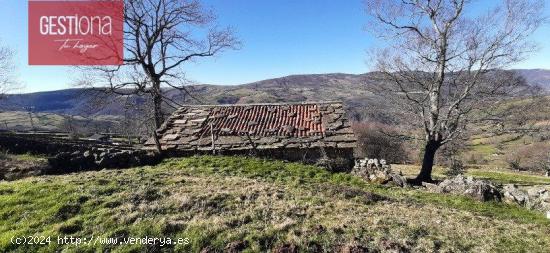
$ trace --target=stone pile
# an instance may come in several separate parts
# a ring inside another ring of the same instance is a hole
[[[546,212],[550,212],[550,191],[540,186],[528,187],[524,189],[519,189],[516,185],[512,184],[504,185],[503,190],[504,201],[508,203],[515,204],[525,207],[529,209],[541,211]]]
[[[501,194],[497,187],[488,181],[484,180],[477,180],[472,177],[465,177],[462,175],[458,175],[447,179],[438,184],[425,183],[421,184],[426,187],[427,190],[431,192],[442,193],[449,193],[459,195],[463,195],[468,196],[480,201],[501,201]]]
[[[383,184],[393,183],[394,184],[401,187],[405,187],[408,186],[406,179],[401,172],[396,172],[392,171],[391,166],[383,159],[370,159],[366,158],[356,160],[355,165],[351,173],[364,179],[374,183]]]
[[[106,168],[124,168],[145,165],[155,164],[159,159],[157,156],[142,150],[128,150],[92,148],[92,149],[82,152],[83,151],[67,152],[62,152],[47,160],[51,168],[45,174],[56,174],[88,170],[92,170]]]

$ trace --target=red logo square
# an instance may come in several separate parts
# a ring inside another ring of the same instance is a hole
[[[29,0],[29,65],[121,65],[123,61],[123,20],[124,4],[122,0],[101,1],[96,0],[80,1],[43,1]]]

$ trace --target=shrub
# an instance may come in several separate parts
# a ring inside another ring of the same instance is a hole
[[[462,174],[464,174],[465,170],[465,167],[462,161],[457,159],[452,159],[450,163],[449,170],[445,172],[445,175],[450,176],[454,176]]]
[[[508,154],[505,159],[510,169],[517,170],[524,170],[542,172],[547,171],[550,167],[550,143],[535,143],[518,148],[516,152]]]
[[[348,159],[338,157],[336,158],[322,158],[318,160],[315,164],[317,166],[323,167],[333,172],[343,172],[348,171],[352,164],[349,162],[353,162]]]
[[[409,160],[409,156],[404,147],[404,141],[396,136],[398,135],[396,130],[386,125],[371,123],[356,123],[352,126],[358,139],[358,145],[357,152],[360,157],[366,157],[371,158],[384,159],[391,163],[402,163]]]

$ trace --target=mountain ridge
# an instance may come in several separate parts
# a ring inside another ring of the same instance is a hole
[[[300,74],[268,79],[245,84],[233,85],[200,84],[188,86],[189,91],[194,97],[183,94],[176,90],[167,90],[167,96],[173,100],[178,101],[182,104],[235,104],[265,102],[293,102],[335,100],[342,100],[350,107],[355,107],[354,112],[365,108],[374,109],[382,109],[383,99],[369,91],[367,87],[375,82],[370,78],[374,72],[360,74],[332,73],[320,74]],[[7,99],[0,101],[0,110],[7,111],[26,111],[43,112],[76,115],[86,114],[109,115],[120,115],[124,113],[122,97],[113,95],[109,96],[101,101],[106,104],[100,109],[95,108],[91,105],[96,102],[92,90],[84,88],[70,88],[60,90],[36,92],[9,95]],[[518,73],[525,78],[528,83],[540,86],[544,89],[550,91],[550,70],[540,69],[517,69]],[[134,98],[137,103],[143,102],[143,99]],[[382,122],[390,119],[381,119]],[[104,102],[110,99],[110,103]]]

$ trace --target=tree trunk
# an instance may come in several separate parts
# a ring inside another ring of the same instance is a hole
[[[441,145],[438,141],[430,140],[426,143],[425,147],[422,165],[420,172],[414,181],[418,183],[425,182],[433,182],[432,177],[431,179],[432,170],[434,163],[435,154]]]
[[[164,121],[164,119],[162,111],[162,98],[160,86],[160,82],[155,82],[153,86],[154,86],[153,91],[154,89],[153,98],[153,110],[155,122],[155,129],[154,129],[152,134],[154,139],[157,151],[160,154],[162,154],[162,150],[158,135],[157,134],[156,130],[160,128]]]
[[[154,94],[153,97],[153,106],[154,106],[153,110],[155,122],[155,125],[157,129],[160,128],[163,123],[164,119],[162,111],[162,98],[160,94]]]

